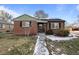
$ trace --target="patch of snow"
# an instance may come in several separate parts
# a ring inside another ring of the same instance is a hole
[[[51,47],[56,47],[53,45],[51,45]]]
[[[72,36],[76,36],[79,37],[79,31],[70,31],[70,35]]]
[[[63,55],[67,55],[65,54],[60,54]]]
[[[14,47],[11,47],[7,50],[10,51],[14,49]]]
[[[52,35],[47,35],[46,37],[49,39],[53,40],[52,41],[56,40],[60,41],[61,40],[70,40],[75,38],[79,38],[75,36],[71,37],[60,37]]]
[[[56,51],[60,52],[62,50],[60,48],[56,48]]]
[[[54,54],[55,56],[54,51],[51,52],[53,56]]]

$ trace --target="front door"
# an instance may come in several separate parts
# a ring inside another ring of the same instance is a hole
[[[45,31],[44,24],[42,23],[38,23],[38,32],[44,32]]]

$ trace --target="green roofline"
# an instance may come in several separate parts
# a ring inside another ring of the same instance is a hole
[[[38,19],[34,17],[26,14],[22,14],[24,15],[21,15],[13,19],[13,21],[17,21],[14,19],[17,19],[23,16],[27,16],[35,19]]]

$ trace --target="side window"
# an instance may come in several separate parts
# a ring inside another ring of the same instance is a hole
[[[22,21],[20,21],[20,27],[22,27]]]
[[[59,29],[59,23],[51,23],[51,29]]]
[[[51,23],[51,29],[54,29],[54,23]]]

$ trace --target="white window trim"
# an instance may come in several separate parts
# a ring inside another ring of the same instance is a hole
[[[39,26],[44,26],[41,24],[39,24]]]
[[[51,29],[59,29],[59,23],[55,22],[53,23],[51,23]]]
[[[30,21],[23,21],[22,23],[22,27],[30,27]]]

